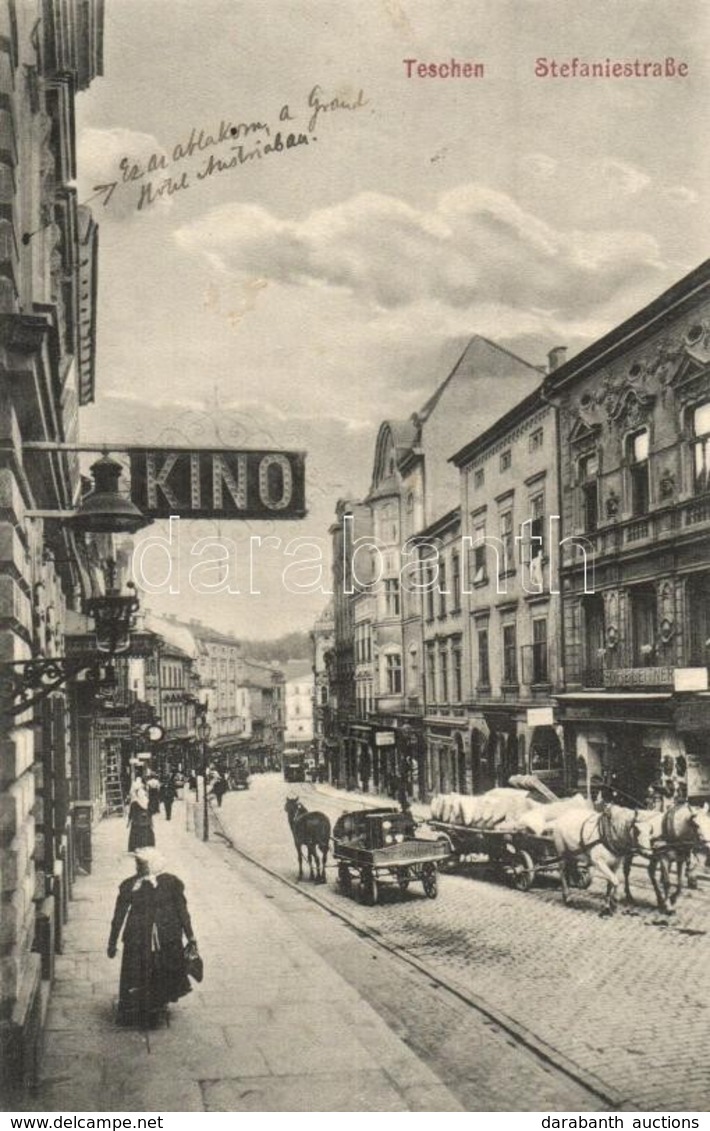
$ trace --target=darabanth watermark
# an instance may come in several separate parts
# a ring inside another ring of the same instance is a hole
[[[359,593],[382,594],[394,580],[400,592],[409,593],[451,595],[454,591],[445,574],[445,558],[455,550],[471,568],[460,571],[455,587],[458,596],[470,594],[485,585],[494,584],[497,595],[507,595],[509,580],[519,571],[519,584],[526,595],[559,594],[559,572],[562,547],[569,547],[579,555],[584,594],[594,593],[594,547],[589,539],[577,535],[560,538],[560,515],[549,515],[547,536],[534,532],[534,518],[521,522],[520,533],[505,539],[488,534],[474,538],[465,534],[446,548],[437,540],[414,536],[395,548],[373,535],[354,537],[352,516],[344,516],[343,554],[334,572],[330,567],[330,541],[314,534],[285,539],[275,535],[251,535],[247,547],[220,535],[194,540],[188,557],[195,560],[186,568],[178,515],[169,518],[167,535],[151,534],[136,543],[132,558],[132,577],[138,588],[151,595],[180,595],[185,577],[189,592],[198,595],[260,596],[267,555],[277,554],[284,560],[280,581],[286,592],[299,596],[318,594],[332,596],[337,585],[347,597]]]

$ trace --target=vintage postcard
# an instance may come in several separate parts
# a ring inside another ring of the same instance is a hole
[[[9,1112],[100,1113],[441,1112],[540,1113],[534,1126],[697,1127],[710,1098],[706,1063],[710,909],[710,265],[707,259],[709,12],[702,0],[70,0],[0,0],[0,364],[1,781],[0,1071]]]

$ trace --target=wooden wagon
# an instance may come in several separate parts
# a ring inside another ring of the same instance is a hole
[[[347,895],[353,895],[353,881],[358,880],[360,899],[364,904],[373,905],[378,902],[380,886],[385,883],[396,886],[404,893],[412,882],[421,882],[426,896],[432,899],[438,895],[437,873],[439,864],[447,858],[451,849],[444,836],[437,839],[424,839],[417,835],[417,826],[411,815],[396,808],[378,808],[345,813],[337,821],[333,830],[334,856],[338,863],[338,878],[341,889]]]

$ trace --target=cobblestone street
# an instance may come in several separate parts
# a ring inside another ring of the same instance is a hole
[[[453,873],[441,876],[438,900],[426,900],[418,884],[403,896],[397,889],[385,890],[377,907],[366,907],[340,893],[330,868],[327,885],[309,889],[393,946],[424,962],[431,971],[478,997],[553,1048],[622,1097],[623,1106],[643,1110],[706,1110],[710,1094],[703,1050],[707,1041],[710,980],[708,957],[709,886],[703,879],[697,892],[684,892],[675,917],[658,915],[644,871],[634,867],[631,880],[638,901],[635,907],[622,907],[613,919],[599,917],[603,885],[597,877],[587,892],[575,891],[572,906],[564,907],[558,883],[550,876],[528,893],[516,892],[491,879]],[[291,881],[297,877],[295,852],[282,805],[290,787],[274,775],[254,778],[249,792],[227,794],[219,818],[233,843]],[[297,787],[306,805],[336,817],[344,808],[359,808],[362,799],[353,795],[331,796],[309,785]]]

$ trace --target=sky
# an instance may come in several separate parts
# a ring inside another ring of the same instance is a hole
[[[157,612],[191,616],[249,639],[309,628],[327,600],[330,525],[337,499],[368,492],[378,424],[416,412],[451,369],[468,339],[478,332],[539,366],[557,344],[575,354],[707,258],[708,152],[702,123],[710,66],[703,50],[707,5],[700,0],[341,0],[107,0],[103,76],[77,98],[78,200],[89,200],[100,229],[96,404],[81,411],[82,438],[92,441],[306,449],[308,517],[296,523],[182,523],[169,584],[157,550],[146,573],[158,591],[143,599]],[[688,64],[686,78],[567,79],[535,76],[536,59],[570,60],[675,60]],[[196,594],[189,578],[198,538],[219,538],[229,558],[228,592]],[[406,61],[483,63],[483,78],[407,77]],[[292,564],[304,555],[323,559],[322,592],[297,593],[297,581],[317,591],[317,569],[295,574]],[[256,549],[250,539],[268,535],[282,540]],[[159,522],[137,538],[166,534]]]

